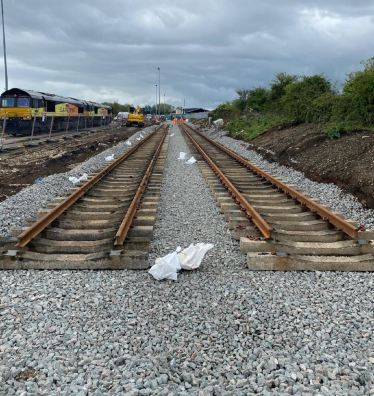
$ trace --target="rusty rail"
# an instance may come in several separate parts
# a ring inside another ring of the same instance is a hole
[[[318,214],[319,216],[328,221],[337,228],[341,230],[352,238],[357,238],[359,229],[334,213],[325,208],[291,187],[282,182],[270,174],[246,160],[217,142],[188,125],[189,128],[202,137],[223,151],[238,162],[260,176],[298,201],[307,207],[313,212]]]
[[[56,219],[64,212],[68,209],[80,198],[98,182],[128,157],[132,154],[155,134],[159,128],[155,128],[157,129],[143,139],[137,144],[96,175],[68,197],[60,204],[47,213],[31,226],[21,234],[19,235],[18,240],[17,247],[24,247],[34,238],[38,235]]]
[[[182,125],[181,127],[184,131],[192,143],[208,164],[212,169],[223,185],[228,191],[237,204],[239,204],[242,210],[246,212],[247,218],[251,219],[259,229],[266,239],[270,239],[272,235],[272,228],[262,217],[250,204],[246,199],[236,188],[215,164],[198,144],[186,130]]]
[[[150,177],[161,150],[168,131],[166,130],[149,165],[141,182],[134,197],[126,214],[116,234],[115,239],[114,245],[118,246],[123,244],[127,236],[131,226],[134,217],[139,206],[140,201],[144,192],[146,188]]]

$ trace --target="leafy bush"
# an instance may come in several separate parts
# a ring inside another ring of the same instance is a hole
[[[283,108],[288,116],[300,122],[313,122],[313,111],[312,102],[323,94],[331,91],[331,83],[322,75],[315,75],[313,76],[303,76],[300,80],[286,86],[284,95],[282,96],[281,101]]]
[[[366,129],[374,130],[374,57],[363,63],[363,70],[353,72],[349,74],[341,92],[336,92],[330,81],[323,75],[304,76],[300,77],[283,73],[277,73],[271,83],[270,88],[260,87],[249,90],[243,89],[237,91],[238,98],[231,102],[227,102],[218,106],[211,114],[214,119],[223,118],[225,122],[231,121],[227,128],[233,136],[240,134],[246,139],[252,139],[262,133],[267,129],[286,122],[296,123],[309,122],[320,123],[330,138],[339,138],[342,132]]]
[[[228,101],[224,103],[219,105],[216,109],[211,112],[210,112],[209,116],[214,120],[221,118],[226,122],[238,116],[240,114],[239,113],[233,102],[228,102]]]
[[[229,122],[226,128],[230,133],[231,136],[235,137],[239,136],[245,140],[251,140],[263,133],[268,129],[274,127],[287,123],[291,123],[291,120],[281,114],[269,113],[265,113],[261,114],[251,114],[246,117],[241,117]]]

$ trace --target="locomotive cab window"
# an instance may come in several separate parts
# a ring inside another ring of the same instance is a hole
[[[33,99],[33,106],[31,107],[36,108],[38,108],[38,103],[39,105],[38,100],[39,99]]]
[[[17,103],[18,107],[30,107],[30,98],[20,97],[19,96]]]
[[[47,101],[46,103],[47,107],[47,112],[55,112],[55,105],[56,103],[51,101]]]
[[[14,107],[15,107],[15,98],[7,97],[3,97],[1,101],[1,107],[5,108]]]

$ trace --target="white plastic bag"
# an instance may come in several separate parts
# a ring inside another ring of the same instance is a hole
[[[170,137],[174,136],[174,133],[170,135]]]
[[[125,143],[129,146],[131,146],[131,142],[129,141],[128,141]]]
[[[69,181],[70,181],[74,184],[75,184],[81,181],[85,181],[88,180],[88,176],[85,172],[80,178],[73,177],[69,177]]]
[[[186,153],[182,152],[180,152],[180,157],[177,159],[181,160],[184,160],[186,155]]]
[[[111,155],[106,157],[105,156],[105,161],[110,161],[114,160],[114,154]]]
[[[198,243],[197,245],[192,244],[187,248],[180,253],[178,255],[181,267],[186,270],[191,270],[195,269],[199,267],[203,259],[206,252],[213,248],[213,244]]]
[[[177,280],[177,271],[181,269],[177,253],[174,252],[167,255],[162,258],[157,258],[154,264],[148,272],[157,280],[169,279],[170,280]]]
[[[79,179],[79,181],[84,181],[88,180],[88,176],[85,172]]]
[[[188,164],[193,164],[197,162],[195,158],[193,156],[185,163]]]
[[[214,126],[217,128],[221,127],[225,124],[224,123],[223,119],[218,119],[214,121],[213,122]]]

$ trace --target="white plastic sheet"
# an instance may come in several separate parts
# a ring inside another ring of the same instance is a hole
[[[75,184],[81,181],[85,181],[88,180],[88,176],[85,172],[80,178],[74,177],[69,177],[69,181],[70,181],[74,184]]]
[[[186,156],[186,153],[184,152],[180,152],[180,157],[177,159],[182,160],[184,160]]]
[[[198,243],[197,245],[192,244],[177,255],[180,262],[181,267],[186,270],[191,270],[195,269],[199,267],[207,251],[213,248],[213,244]]]
[[[148,272],[157,280],[169,279],[170,280],[177,280],[177,273],[181,268],[178,257],[177,252],[174,252],[167,255],[162,258],[157,258],[154,264]]]
[[[105,156],[105,161],[110,161],[114,160],[114,154],[111,155],[106,157]]]
[[[214,126],[218,128],[218,127],[222,127],[224,124],[224,123],[223,119],[218,119],[214,121],[213,122]]]
[[[191,270],[195,269],[199,267],[207,251],[213,248],[212,244],[199,243],[195,245],[193,243],[187,248],[182,251],[180,246],[177,247],[175,252],[169,254],[161,258],[157,258],[154,264],[148,272],[157,280],[161,280],[165,279],[172,280],[177,280],[178,271],[182,269]]]
[[[193,156],[185,163],[188,164],[193,164],[197,162],[195,158]]]

